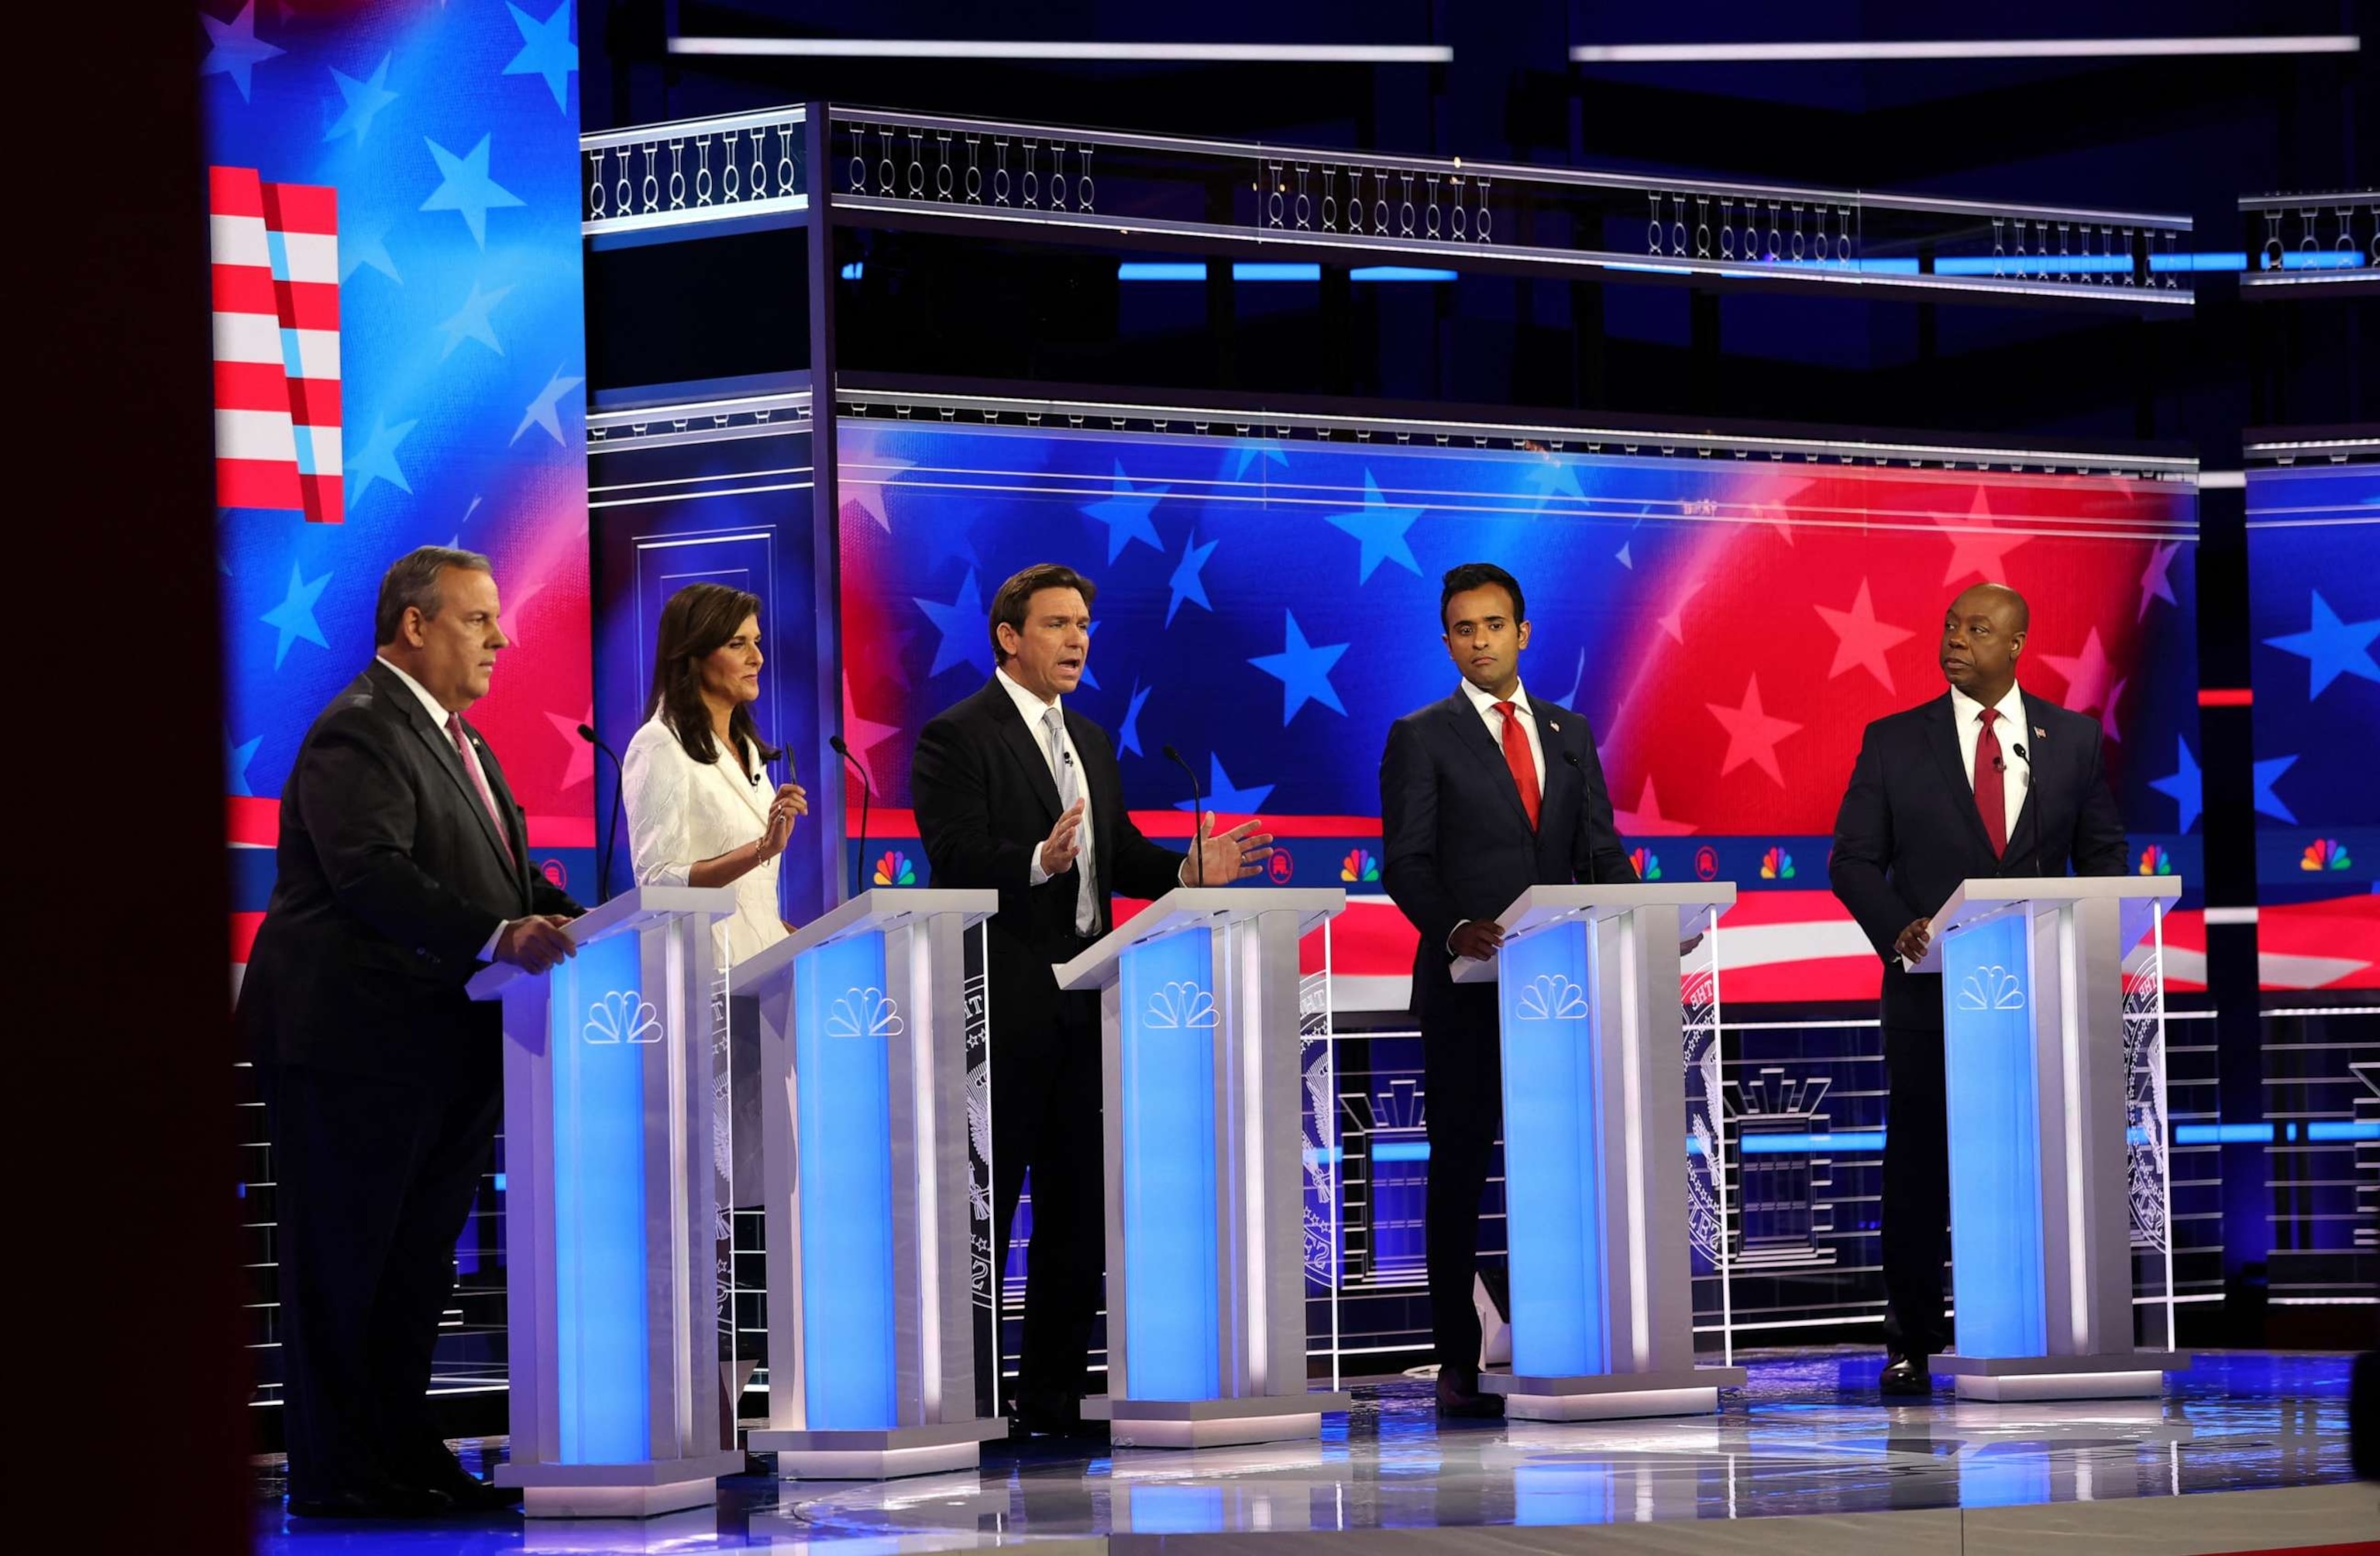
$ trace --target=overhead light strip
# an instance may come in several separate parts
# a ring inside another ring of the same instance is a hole
[[[785,38],[698,35],[670,37],[667,51],[674,54],[719,56],[1108,62],[1442,65],[1453,59],[1451,46],[1428,44],[1306,44],[1203,42],[1126,42],[1034,41]]]
[[[1858,62],[1935,60],[2029,59],[2337,54],[2359,53],[2362,42],[2358,35],[2286,35],[2232,37],[1998,40],[1978,41],[1602,44],[1572,47],[1569,56],[1573,64]]]

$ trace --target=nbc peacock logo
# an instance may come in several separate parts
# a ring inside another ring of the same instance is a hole
[[[1796,874],[1791,855],[1779,846],[1771,846],[1762,856],[1759,874],[1762,879],[1792,879]]]
[[[1343,883],[1378,883],[1381,877],[1378,861],[1366,849],[1358,848],[1348,852],[1342,862],[1340,874]]]
[[[902,850],[887,850],[876,862],[872,874],[872,885],[879,887],[913,887],[917,885],[917,877],[913,864]]]
[[[1629,858],[1639,880],[1647,882],[1662,879],[1662,870],[1658,856],[1647,848],[1638,847],[1631,851]]]
[[[2345,844],[2339,840],[2318,838],[2303,850],[2300,862],[2300,869],[2310,872],[2347,870],[2352,862]]]
[[[2142,850],[2137,865],[2137,874],[2145,876],[2169,875],[2174,872],[2170,856],[2160,845],[2150,844]]]

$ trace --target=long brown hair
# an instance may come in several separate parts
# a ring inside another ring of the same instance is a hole
[[[756,595],[721,585],[698,582],[677,590],[666,602],[659,624],[648,718],[659,715],[694,761],[714,763],[719,754],[710,710],[702,694],[700,663],[735,635],[746,620],[759,616],[761,602]],[[748,704],[738,702],[730,716],[730,732],[738,745],[736,755],[740,766],[742,742],[750,742],[763,764],[783,754],[760,738]]]

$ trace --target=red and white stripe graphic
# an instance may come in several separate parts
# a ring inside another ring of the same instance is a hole
[[[310,523],[343,521],[336,189],[327,187],[263,183],[256,169],[216,166],[209,169],[215,423],[219,505],[302,511]]]

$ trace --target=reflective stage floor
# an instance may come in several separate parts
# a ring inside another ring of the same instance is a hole
[[[1725,1394],[1718,1417],[1603,1424],[1437,1423],[1427,1384],[1402,1381],[1356,1387],[1350,1415],[1327,1417],[1321,1442],[1203,1452],[1062,1452],[1043,1443],[989,1446],[981,1471],[873,1485],[783,1484],[758,1475],[725,1481],[718,1506],[640,1523],[524,1523],[516,1515],[413,1525],[318,1524],[285,1515],[276,1466],[260,1470],[260,1550],[292,1553],[555,1550],[596,1553],[767,1550],[870,1556],[1033,1544],[1048,1554],[1098,1549],[1358,1552],[1758,1551],[1763,1555],[2091,1550],[2205,1552],[2338,1547],[2380,1540],[2380,1487],[2351,1480],[2346,1435],[2347,1357],[2205,1352],[2162,1401],[2009,1405],[1953,1402],[1944,1385],[1932,1404],[1883,1405],[1875,1391],[1877,1352],[1845,1349],[1751,1355],[1748,1386]],[[466,1463],[481,1469],[499,1441],[464,1444]]]

